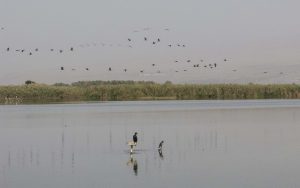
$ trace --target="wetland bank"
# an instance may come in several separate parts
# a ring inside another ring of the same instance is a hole
[[[9,86],[0,86],[0,102],[9,104],[20,103],[36,103],[89,101],[127,101],[150,100],[199,100],[242,99],[296,99],[300,98],[300,86],[296,84],[270,84],[266,85],[254,84],[187,84],[173,84],[170,82],[166,82],[162,84],[148,81],[81,81],[70,84],[57,83],[52,85],[40,84],[29,84]]]

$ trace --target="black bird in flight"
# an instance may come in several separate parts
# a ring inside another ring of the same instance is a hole
[[[60,67],[60,70],[64,70],[64,67]]]
[[[111,71],[112,71],[111,67],[110,66],[108,70]]]
[[[144,41],[147,41],[147,37],[144,37]]]

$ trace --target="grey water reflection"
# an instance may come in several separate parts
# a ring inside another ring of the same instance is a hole
[[[127,161],[127,166],[128,166],[132,167],[133,171],[136,176],[138,175],[138,164],[137,160],[133,157],[133,154],[130,154],[130,158],[128,162]]]
[[[299,175],[300,171],[300,101],[288,101],[285,106],[283,101],[250,102],[236,101],[232,107],[227,101],[221,102],[208,101],[158,102],[131,102],[84,104],[32,105],[0,106],[0,187],[10,188],[61,187],[175,187],[270,187],[300,187]],[[139,140],[134,152],[130,155],[129,148],[126,142],[132,139],[133,132],[138,132]],[[161,150],[157,149],[162,140],[166,141]]]

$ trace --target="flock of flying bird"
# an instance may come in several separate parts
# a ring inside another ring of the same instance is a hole
[[[51,48],[45,51],[47,51],[54,53],[62,54],[68,52],[74,53],[78,48],[102,46],[102,47],[109,46],[111,47],[114,46],[131,48],[135,48],[135,41],[148,43],[153,46],[163,45],[167,48],[186,48],[187,46],[186,44],[178,43],[172,43],[164,42],[163,44],[163,39],[159,37],[154,38],[147,36],[147,32],[152,28],[145,28],[141,30],[134,30],[133,33],[135,33],[144,31],[144,37],[138,38],[134,36],[126,39],[126,43],[114,45],[115,44],[110,44],[100,43],[100,44],[93,42],[94,43],[81,44],[77,46],[71,46],[67,49],[63,49],[57,48],[58,49]],[[196,68],[213,69],[217,68],[218,64],[214,62],[215,63],[205,63],[203,59],[196,61],[191,59],[181,60],[176,59],[172,62],[176,64],[181,64],[185,63],[183,68],[176,70],[176,69],[171,71],[178,73],[179,72],[187,72],[189,67],[196,69]],[[32,56],[40,51],[40,48],[29,49],[19,48],[14,48],[8,47],[4,50],[8,53],[14,52],[27,55]],[[159,68],[158,63],[152,63],[151,66],[156,68],[156,73],[158,74],[163,72]],[[105,68],[108,72],[112,72],[116,69],[111,66]],[[66,70],[66,66],[62,66],[57,69],[62,71]],[[125,67],[121,70],[126,73],[129,69]],[[142,74],[146,72],[144,69],[137,70]],[[169,33],[170,29],[169,28],[165,28],[164,31]],[[226,63],[229,59],[225,58],[221,61]],[[88,72],[91,68],[87,67],[83,69]],[[5,29],[7,28],[1,27],[1,31],[7,30]],[[72,68],[69,70],[75,71],[78,69]],[[237,70],[232,70],[235,71]]]

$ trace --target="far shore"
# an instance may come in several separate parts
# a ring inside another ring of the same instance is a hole
[[[246,99],[300,99],[300,85],[294,84],[265,84],[267,85],[248,83],[250,84],[173,84],[169,82],[162,84],[146,81],[83,81],[70,84],[59,83],[51,85],[36,83],[32,81],[26,81],[24,85],[18,85],[0,86],[0,104],[33,104],[51,103],[72,102],[95,101],[122,101],[157,100],[232,100],[237,99],[241,100]]]

